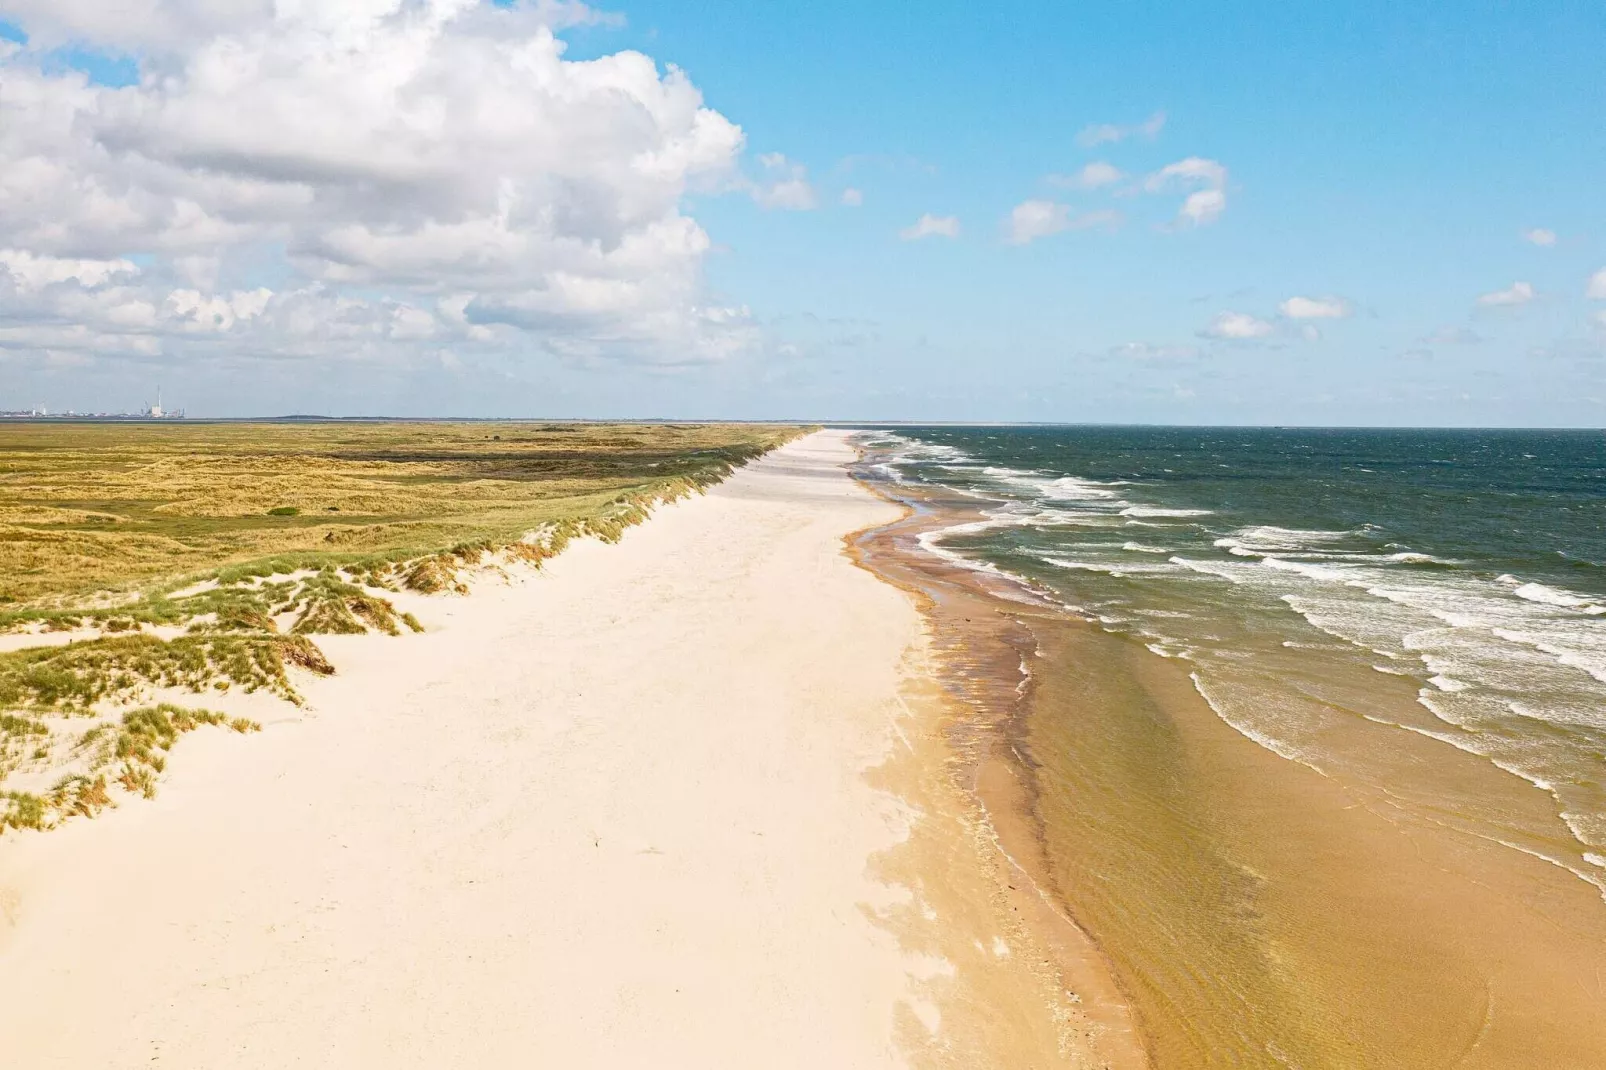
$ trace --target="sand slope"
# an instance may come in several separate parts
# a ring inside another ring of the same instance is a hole
[[[829,431],[789,445],[705,496],[666,508],[615,546],[579,544],[530,580],[428,603],[425,636],[331,639],[324,643],[341,674],[307,684],[310,713],[290,711],[256,737],[200,732],[180,743],[160,797],[49,833],[0,839],[0,1062],[16,1067],[109,1067],[898,1066],[892,1023],[908,988],[907,960],[863,908],[891,894],[866,878],[866,859],[903,834],[899,807],[859,775],[885,753],[897,707],[900,659],[921,632],[909,599],[853,566],[841,552],[842,535],[896,515],[838,468],[852,452]]]

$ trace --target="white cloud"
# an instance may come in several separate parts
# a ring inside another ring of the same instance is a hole
[[[1115,184],[1125,178],[1124,173],[1108,162],[1098,161],[1086,165],[1073,175],[1050,175],[1047,180],[1052,185],[1063,188],[1091,190]]]
[[[1157,193],[1178,187],[1194,189],[1186,196],[1178,214],[1177,223],[1191,226],[1203,226],[1215,221],[1224,213],[1227,203],[1225,188],[1228,180],[1228,170],[1216,160],[1199,157],[1189,157],[1168,165],[1148,175],[1143,183],[1146,192]]]
[[[1270,323],[1247,314],[1234,312],[1221,312],[1212,321],[1201,333],[1207,337],[1229,340],[1248,340],[1266,337],[1274,333],[1275,327]]]
[[[1349,303],[1340,298],[1332,297],[1316,298],[1301,296],[1293,296],[1279,304],[1279,310],[1284,317],[1298,320],[1347,318],[1351,313]]]
[[[956,238],[961,230],[957,216],[935,216],[928,213],[922,215],[914,224],[900,231],[900,238],[906,241],[917,240],[934,236]]]
[[[1531,302],[1537,294],[1529,282],[1518,281],[1508,288],[1479,295],[1476,301],[1479,305],[1495,307],[1506,306],[1519,306]]]
[[[1138,135],[1151,140],[1159,134],[1165,125],[1166,117],[1164,111],[1157,111],[1143,122],[1135,125],[1125,126],[1113,124],[1099,124],[1089,125],[1079,132],[1076,138],[1077,143],[1084,147],[1094,147],[1102,144],[1119,142]]]
[[[743,131],[705,103],[685,73],[628,50],[587,61],[569,61],[554,28],[603,19],[584,5],[547,1],[504,8],[487,0],[125,0],[5,0],[6,17],[33,36],[28,48],[0,54],[0,217],[2,346],[184,354],[221,333],[237,339],[231,352],[317,356],[364,352],[381,340],[451,337],[516,355],[540,348],[565,356],[670,363],[724,358],[753,337],[743,311],[708,300],[702,275],[711,239],[681,208],[686,193],[736,188]],[[39,49],[66,39],[103,51],[135,50],[143,75],[138,85],[106,88],[52,63]],[[813,193],[799,167],[779,157],[761,194],[775,208],[811,206]],[[255,313],[238,295],[260,293],[250,272],[282,281]],[[457,322],[423,310],[461,294]]]
[[[1222,190],[1201,190],[1188,195],[1179,211],[1179,221],[1185,221],[1192,226],[1202,226],[1213,222],[1222,215],[1226,207],[1226,196]]]
[[[1048,200],[1032,199],[1015,206],[1005,225],[1006,239],[1010,244],[1024,245],[1038,238],[1069,230],[1082,230],[1102,226],[1113,227],[1119,224],[1121,218],[1119,213],[1107,210],[1091,212],[1073,216],[1069,206]]]
[[[1586,295],[1589,299],[1600,300],[1606,300],[1606,268],[1602,268],[1594,273],[1587,284]]]
[[[1145,188],[1152,193],[1161,191],[1176,183],[1199,183],[1211,188],[1221,188],[1226,184],[1228,173],[1226,168],[1217,161],[1199,157],[1189,157],[1170,164],[1151,174],[1145,180]]]
[[[115,277],[138,274],[137,266],[126,259],[98,260],[38,256],[22,250],[0,248],[0,268],[9,274],[19,289],[31,291],[53,284],[72,282],[88,287],[103,286]]]
[[[1536,246],[1545,247],[1550,247],[1555,245],[1557,241],[1557,234],[1552,230],[1541,228],[1528,229],[1523,234],[1523,239],[1527,242]]]
[[[760,164],[768,174],[767,180],[754,184],[751,194],[757,203],[766,208],[797,211],[812,210],[818,206],[817,194],[807,178],[806,168],[788,159],[781,153],[770,153],[759,156]]]
[[[850,207],[858,207],[862,206],[864,200],[862,191],[856,188],[850,187],[843,190],[840,197],[840,203],[845,206]]]
[[[159,55],[183,52],[197,42],[228,34],[246,35],[287,15],[323,31],[336,30],[359,18],[372,24],[405,10],[414,12],[427,7],[432,13],[474,8],[474,0],[419,0],[403,5],[387,0],[347,0],[339,4],[321,4],[313,0],[116,0],[4,0],[6,20],[24,26],[37,46],[49,47],[87,40],[116,51],[136,51]],[[595,9],[578,0],[538,0],[520,5],[512,20],[500,22],[525,31],[540,25],[556,30],[581,25],[621,25],[625,21],[620,15]]]

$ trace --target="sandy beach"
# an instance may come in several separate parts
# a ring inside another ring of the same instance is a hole
[[[98,819],[0,841],[0,1022],[7,1064],[16,1067],[893,1066],[905,1064],[900,1034],[940,1029],[940,1012],[919,987],[953,969],[930,954],[911,954],[884,921],[911,893],[872,876],[870,860],[905,841],[911,810],[865,777],[897,744],[909,658],[920,654],[922,623],[910,598],[855,566],[843,552],[843,536],[898,515],[848,478],[845,436],[824,431],[769,455],[703,496],[666,507],[616,545],[581,542],[539,572],[481,581],[470,596],[409,599],[428,631],[415,637],[321,637],[338,675],[301,681],[308,707],[269,707],[260,736],[201,731],[179,743],[157,800],[129,801]]]

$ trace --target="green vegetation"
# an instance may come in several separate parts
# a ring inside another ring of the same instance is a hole
[[[292,664],[326,676],[334,671],[315,645],[301,635],[187,635],[168,641],[142,634],[53,647],[35,647],[0,655],[0,708],[20,711],[88,714],[100,703],[133,697],[146,686],[181,688],[198,693],[217,683],[238,684],[250,693],[263,688],[295,704],[301,702],[285,671]]]
[[[115,781],[128,791],[150,799],[156,792],[156,776],[165,769],[166,753],[181,735],[203,725],[222,726],[243,734],[260,731],[259,723],[202,709],[189,709],[166,703],[126,712],[114,735],[103,724],[84,734],[75,749],[86,760],[85,771],[64,776],[43,796],[26,792],[0,792],[0,834],[7,829],[45,829],[70,816],[93,816],[112,803],[104,769],[114,761],[122,762]]]
[[[334,671],[309,636],[423,630],[390,600],[396,592],[461,593],[465,571],[498,558],[538,565],[578,536],[615,541],[658,503],[695,493],[798,432],[795,428],[736,425],[329,423],[307,424],[0,424],[0,631],[85,632],[76,642],[0,653],[0,786],[18,769],[74,768],[44,794],[0,790],[0,829],[48,827],[69,814],[94,814],[110,802],[103,768],[114,757],[124,763],[115,783],[148,796],[176,736],[222,716],[163,704],[126,713],[115,735],[104,720],[114,709],[144,701],[152,688],[265,691],[299,704],[288,670]],[[102,721],[78,735],[68,722],[88,716]]]
[[[794,429],[762,426],[367,423],[309,424],[0,424],[0,606],[0,625],[72,610],[107,614],[119,597],[141,596],[138,620],[160,617],[162,597],[199,578],[267,576],[303,569],[400,562],[473,544],[504,546],[543,526],[578,523],[609,529],[657,497],[676,496],[706,485],[794,434]]]

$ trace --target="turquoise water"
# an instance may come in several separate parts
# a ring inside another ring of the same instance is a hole
[[[1002,571],[1109,630],[1142,640],[1156,654],[1188,662],[1197,688],[1225,722],[1270,751],[1318,770],[1367,777],[1408,798],[1411,778],[1386,762],[1388,732],[1408,732],[1480,757],[1548,796],[1567,833],[1513,826],[1466,799],[1453,808],[1456,822],[1478,835],[1550,860],[1606,892],[1606,434],[1595,431],[1419,431],[1037,427],[1033,428],[900,428],[866,436],[885,475],[903,483],[941,485],[973,501],[980,516],[926,537],[927,549],[975,567]],[[1381,744],[1364,753],[1329,746],[1333,728],[1363,722]],[[1415,702],[1380,703],[1379,673],[1415,689]]]

